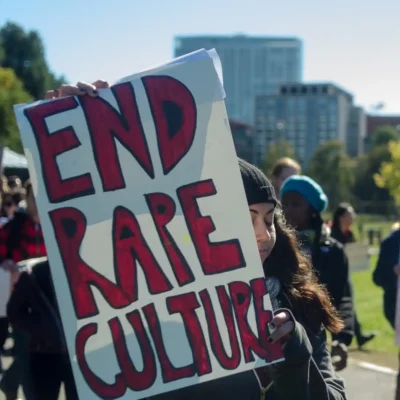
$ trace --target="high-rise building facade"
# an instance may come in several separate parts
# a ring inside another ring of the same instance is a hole
[[[297,83],[302,81],[303,71],[302,41],[298,38],[284,37],[258,37],[242,35],[233,35],[231,36],[179,36],[175,38],[174,49],[176,58],[177,57],[202,48],[208,49],[216,48],[222,63],[224,86],[227,96],[225,101],[229,118],[252,124],[254,123],[254,100],[257,95],[275,93],[280,84],[287,83]]]
[[[365,144],[365,140],[367,132],[367,117],[363,108],[362,107],[354,106],[350,112],[348,130],[346,141],[346,145],[347,153],[352,157],[356,157],[364,153]]]
[[[254,128],[248,124],[238,121],[229,120],[229,121],[237,156],[249,162],[252,162],[253,152],[252,139],[253,141]]]
[[[350,93],[331,83],[314,84],[281,85],[276,95],[257,96],[255,103],[255,131],[253,143],[253,159],[255,163],[261,164],[265,158],[269,144],[277,144],[285,142],[289,142],[295,150],[297,159],[305,166],[317,147],[322,143],[329,140],[338,140],[344,142],[347,152],[351,151],[352,155],[358,155],[361,150],[359,144],[361,135],[365,135],[365,122],[360,114],[360,110],[354,110],[353,97]],[[349,132],[350,126],[353,131]]]

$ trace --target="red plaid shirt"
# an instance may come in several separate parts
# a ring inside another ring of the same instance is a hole
[[[17,213],[14,218],[0,229],[0,262],[6,259],[11,259],[16,263],[27,259],[46,256],[47,254],[44,242],[41,226],[33,221],[28,215]],[[12,240],[9,239],[10,233],[14,232],[19,237]],[[8,244],[11,242],[15,243],[14,248],[9,251]],[[13,224],[19,223],[18,231],[13,229]]]

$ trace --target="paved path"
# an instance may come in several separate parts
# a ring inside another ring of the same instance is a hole
[[[341,375],[345,380],[348,400],[394,400],[395,382],[396,378],[392,375],[380,372],[372,371],[368,369],[362,368],[356,365],[350,365]],[[0,400],[5,400],[4,396],[0,391]],[[59,400],[64,400],[64,396],[60,396]]]
[[[356,365],[350,365],[341,375],[345,381],[348,400],[393,400],[394,397],[396,377],[386,373],[378,372],[363,368]]]

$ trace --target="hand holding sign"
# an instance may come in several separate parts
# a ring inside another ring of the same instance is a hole
[[[400,264],[396,265],[393,269],[394,274],[398,276],[399,278],[400,276]]]
[[[294,329],[295,325],[292,319],[291,314],[287,311],[282,311],[276,314],[270,323],[269,326],[272,332],[268,340],[268,343],[275,343],[279,341],[283,342],[283,343],[287,341]]]
[[[98,94],[97,89],[106,89],[110,87],[107,81],[100,80],[96,80],[94,83],[90,84],[83,82],[78,82],[77,85],[61,85],[60,89],[50,90],[46,92],[45,99],[54,99],[62,97],[71,96],[79,96],[87,94],[92,97],[96,97]]]

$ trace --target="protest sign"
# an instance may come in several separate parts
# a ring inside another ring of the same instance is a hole
[[[211,57],[188,56],[162,67],[124,79],[110,89],[101,90],[98,98],[84,96],[45,101],[14,107],[22,136],[40,216],[69,351],[80,399],[110,398],[141,399],[282,360],[281,345],[268,345],[266,326],[273,316],[252,227],[225,108],[222,86]]]

